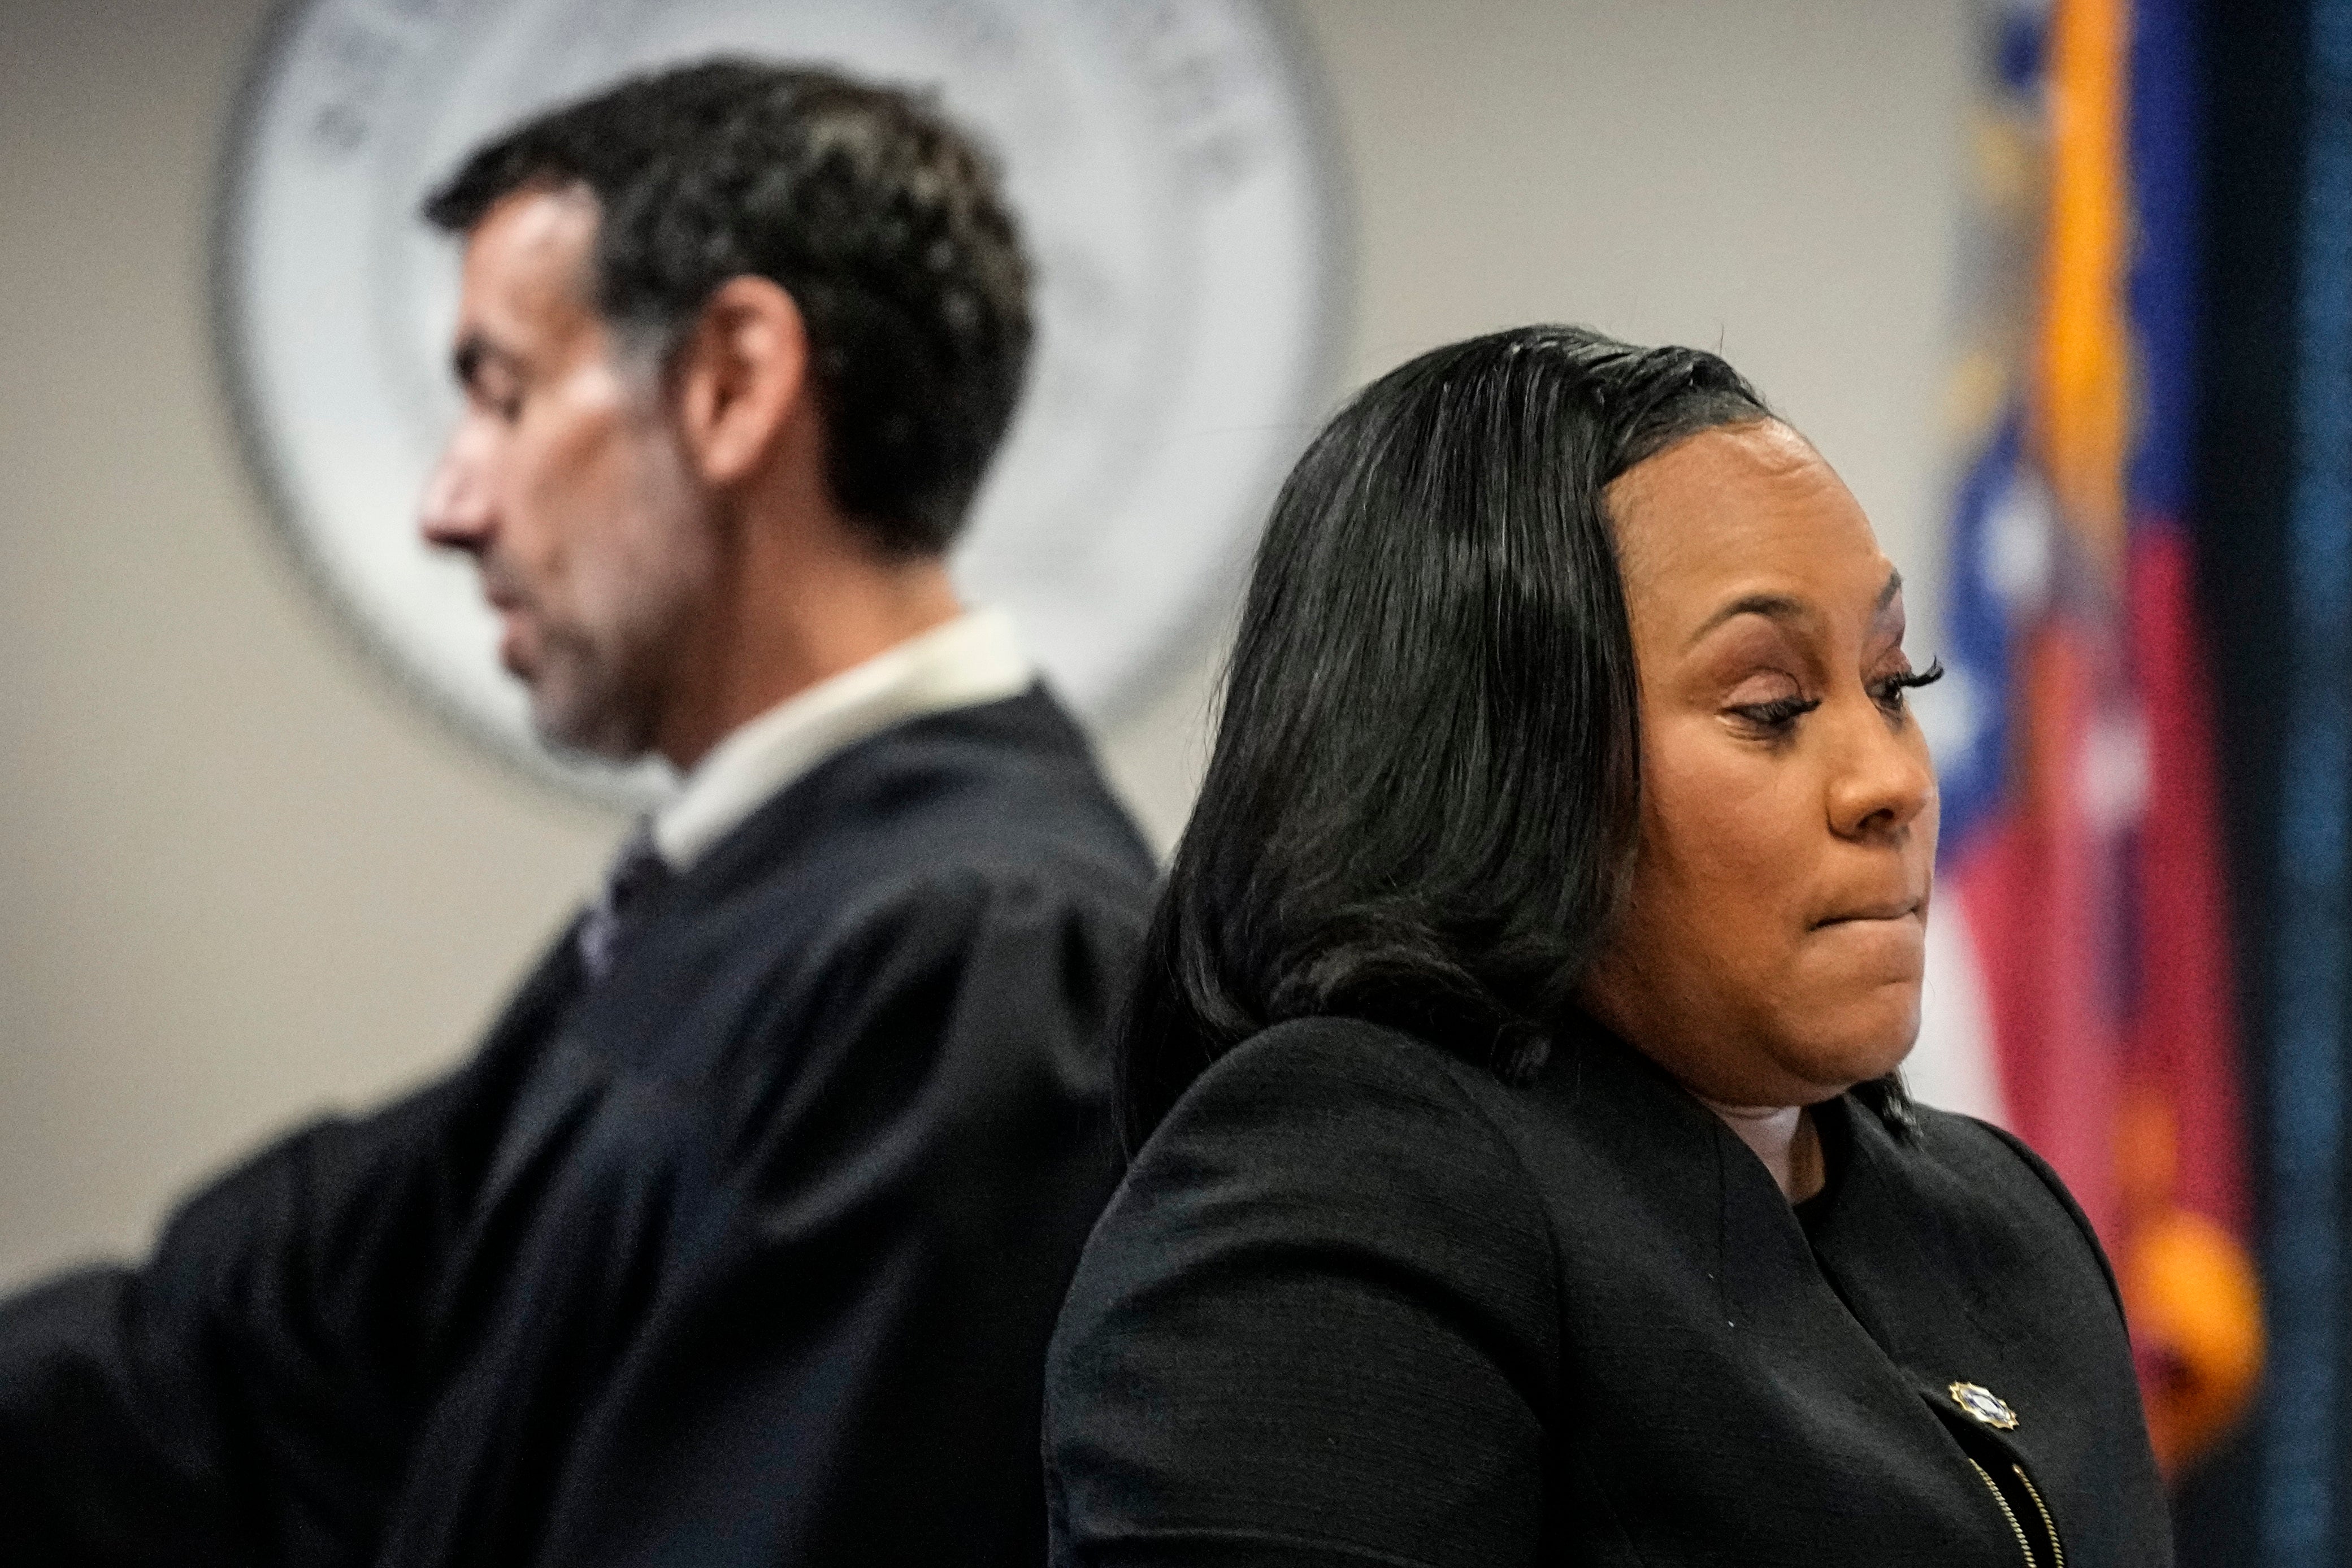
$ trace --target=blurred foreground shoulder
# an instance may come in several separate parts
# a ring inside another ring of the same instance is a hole
[[[1514,1152],[1476,1103],[1481,1073],[1417,1040],[1353,1019],[1287,1022],[1244,1042],[1205,1071],[1144,1147],[1089,1242],[1048,1359],[1046,1437],[1055,1561],[1073,1564],[1256,1560],[1449,1565],[1506,1562],[1532,1551],[1540,1528],[1542,1436],[1559,1368],[1557,1277],[1549,1225]]]

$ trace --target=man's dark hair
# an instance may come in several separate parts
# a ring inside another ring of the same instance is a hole
[[[1771,417],[1759,394],[1720,357],[1687,348],[1637,349],[1581,328],[1541,326],[1497,333],[1430,351],[1371,383],[1329,423],[1286,480],[1255,559],[1207,775],[1158,904],[1117,1057],[1125,1133],[1133,1149],[1208,1064],[1251,1035],[1288,1018],[1337,1014],[1393,1025],[1518,1079],[1539,1067],[1619,907],[1638,838],[1639,745],[1636,663],[1604,491],[1629,468],[1703,430]],[[1898,1079],[1863,1086],[1860,1096],[1901,1131],[1911,1115]]]
[[[684,340],[713,291],[730,277],[756,273],[790,292],[805,320],[827,435],[828,480],[836,502],[892,553],[938,553],[953,540],[1020,397],[1031,337],[1027,266],[992,161],[924,98],[816,69],[721,58],[636,78],[532,120],[477,150],[423,205],[426,221],[451,234],[468,234],[500,199],[525,190],[585,188],[599,203],[594,285],[597,308],[617,328],[654,332],[666,354]]]

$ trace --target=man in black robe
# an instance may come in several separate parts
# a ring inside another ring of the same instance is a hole
[[[472,557],[502,622],[501,653],[551,743],[616,758],[665,757],[684,783],[624,848],[602,897],[552,946],[468,1064],[383,1112],[301,1129],[195,1195],[142,1267],[73,1273],[0,1307],[0,1558],[45,1564],[1015,1563],[1042,1555],[1037,1413],[1043,1350],[1077,1250],[1116,1175],[1101,1041],[1139,946],[1151,867],[1076,728],[1039,685],[1003,619],[958,605],[941,561],[1016,401],[1029,338],[1024,264],[989,165],[921,101],[820,73],[721,62],[645,78],[532,122],[476,154],[428,204],[427,217],[467,241],[456,362],[467,405],[425,504],[427,539]]]

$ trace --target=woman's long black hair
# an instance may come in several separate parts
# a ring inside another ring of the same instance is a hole
[[[1498,332],[1427,352],[1367,386],[1319,434],[1284,485],[1255,559],[1209,769],[1157,908],[1118,1055],[1126,1137],[1137,1147],[1207,1064],[1250,1035],[1288,1018],[1338,1014],[1393,1024],[1517,1079],[1535,1071],[1619,904],[1636,846],[1639,742],[1635,664],[1604,489],[1633,465],[1703,430],[1771,417],[1760,395],[1719,356],[1686,348],[1636,349],[1580,327],[1540,326]]]

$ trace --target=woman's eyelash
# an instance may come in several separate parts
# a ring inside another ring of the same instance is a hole
[[[1891,709],[1903,707],[1906,691],[1928,685],[1942,678],[1945,672],[1939,659],[1932,662],[1927,669],[1920,672],[1905,671],[1885,677],[1878,683],[1874,695],[1879,702]]]
[[[1747,722],[1762,729],[1775,732],[1787,730],[1796,720],[1822,706],[1822,699],[1791,696],[1763,703],[1740,706],[1731,710]],[[1926,686],[1940,680],[1946,672],[1938,659],[1922,672],[1905,671],[1881,678],[1874,686],[1874,694],[1881,704],[1899,706],[1906,691]]]
[[[1891,691],[1899,691],[1922,687],[1931,685],[1941,679],[1946,672],[1938,658],[1932,661],[1927,670],[1919,672],[1905,672],[1887,677],[1883,684]]]
[[[1741,717],[1761,727],[1775,730],[1786,728],[1799,717],[1822,706],[1822,699],[1790,696],[1760,704],[1744,705],[1733,710]]]

